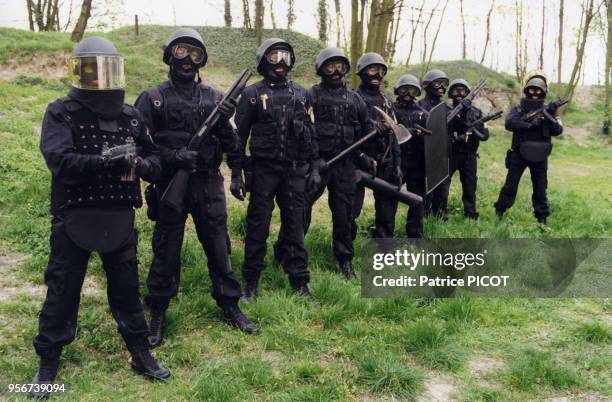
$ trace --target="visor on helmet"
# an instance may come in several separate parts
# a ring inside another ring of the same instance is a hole
[[[124,89],[125,85],[124,60],[122,56],[106,56],[101,55],[97,56],[78,56],[69,58],[69,78],[73,87],[82,89],[101,90]]]

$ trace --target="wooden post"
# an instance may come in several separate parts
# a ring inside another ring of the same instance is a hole
[[[134,31],[136,36],[140,35],[139,34],[139,27],[138,16],[136,13],[134,16]]]

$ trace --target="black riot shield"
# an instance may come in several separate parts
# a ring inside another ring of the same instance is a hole
[[[426,193],[428,194],[449,177],[449,142],[447,122],[447,107],[445,103],[440,103],[431,110],[427,120],[427,128],[432,133],[424,136],[425,161],[426,183]]]

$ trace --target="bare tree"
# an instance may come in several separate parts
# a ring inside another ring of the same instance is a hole
[[[225,26],[227,27],[231,27],[232,23],[231,8],[230,0],[224,0],[224,16]]]
[[[463,0],[460,0],[460,14],[462,26],[462,59],[466,59],[467,57],[466,32],[465,17],[463,4]]]
[[[491,0],[491,5],[487,14],[486,21],[486,34],[484,47],[480,62],[482,65],[484,62],[490,40],[490,28],[491,16],[495,6],[495,0]]]
[[[255,0],[255,23],[254,25],[256,34],[257,44],[258,45],[262,44],[263,37],[264,15],[265,10],[263,0]]]
[[[404,0],[400,0],[397,9],[395,20],[393,20],[390,29],[391,34],[389,35],[389,39],[387,49],[388,58],[391,63],[395,56],[398,40],[399,27],[403,8]]]
[[[243,6],[243,29],[247,30],[251,30],[252,28],[251,22],[251,18],[249,6],[249,0],[242,0]]]
[[[423,28],[422,34],[423,46],[422,44],[421,64],[424,65],[426,61],[427,50],[428,34],[427,36],[429,27],[439,5],[441,0],[437,0],[437,1],[430,13],[428,13],[428,18]]]
[[[356,67],[357,61],[363,50],[363,35],[366,1],[368,0],[351,0],[351,29],[350,52],[350,57],[351,65]],[[356,86],[357,82],[357,75],[355,74],[356,68],[352,69],[353,73],[351,77],[352,87]]]
[[[274,0],[269,0],[270,18],[271,18],[272,26],[272,27],[275,31],[277,28],[276,20],[274,10]]]
[[[36,25],[39,31],[60,31],[59,10],[59,0],[26,0],[26,5],[28,9],[28,16],[29,28],[33,31]]]
[[[336,47],[340,47],[341,43],[341,9],[340,0],[334,0],[335,14],[336,36]]]
[[[77,22],[71,35],[71,41],[77,42],[81,40],[84,34],[89,19],[91,15],[92,0],[83,0],[80,14],[78,18]]]
[[[318,3],[317,13],[318,15],[318,36],[319,40],[325,43],[327,42],[327,22],[328,16],[326,0],[319,0]]]
[[[387,40],[389,33],[389,28],[394,15],[394,10],[396,6],[393,0],[372,0],[370,11],[370,17],[368,23],[368,33],[366,43],[366,51],[371,52],[376,52],[385,57]]]
[[[445,13],[446,10],[450,0],[446,0],[441,12],[441,14],[437,28],[432,43],[428,59],[426,64],[423,69],[422,73],[424,73],[428,70],[429,70],[435,49],[439,33],[443,24]]]
[[[288,0],[287,21],[287,29],[291,30],[295,21],[296,17],[295,10],[295,0]]]
[[[412,23],[412,27],[411,36],[408,54],[405,65],[408,66],[410,63],[411,57],[413,50],[414,40],[418,27],[421,22],[421,18],[423,13],[425,4],[425,0],[421,0],[421,3],[418,9],[418,16],[414,19],[414,7],[413,9],[413,13],[411,21]]]
[[[523,47],[523,0],[515,0],[515,16],[516,20],[515,22],[516,26],[515,41],[515,75],[518,82],[522,83],[526,73],[527,55]],[[525,42],[526,44],[526,37]]]
[[[563,49],[563,36],[564,14],[564,0],[560,0],[559,13],[559,32],[557,40],[558,40],[558,52],[557,73],[558,77],[557,82],[557,96],[561,96],[562,86],[562,71]]]
[[[602,130],[605,135],[610,133],[611,120],[610,105],[612,94],[610,79],[612,72],[612,3],[607,2],[606,10],[607,18],[607,47],[606,56],[605,77],[605,90],[604,113],[604,121]]]
[[[565,98],[571,101],[573,97],[575,89],[578,84],[583,63],[587,40],[593,19],[603,5],[605,3],[610,0],[603,0],[595,8],[595,0],[584,0],[582,7],[581,20],[578,32],[578,40],[576,48],[576,60],[573,67],[569,83],[565,93]]]
[[[544,40],[545,36],[546,14],[546,0],[542,0],[542,17],[541,26],[540,47],[538,67],[542,71],[544,67]]]
[[[27,9],[28,13],[28,17],[29,27],[30,31],[34,31],[34,22],[32,8],[33,10],[33,4],[32,0],[26,0]]]

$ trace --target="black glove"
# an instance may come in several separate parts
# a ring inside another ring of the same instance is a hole
[[[530,123],[530,128],[537,128],[542,126],[544,122],[545,118],[544,116],[538,116],[534,118],[533,118]]]
[[[557,101],[552,101],[554,102],[549,103],[546,109],[548,113],[552,115],[556,114],[556,113],[560,106],[559,105]]]
[[[123,174],[128,172],[132,167],[132,162],[131,158],[126,155],[122,155],[111,158],[105,157],[100,155],[96,155],[93,160],[93,164],[94,166],[93,171],[96,173],[104,171],[105,172],[111,172],[115,174]]]
[[[218,105],[218,109],[223,120],[228,121],[233,115],[235,111],[236,107],[237,104],[235,100],[231,98],[229,98],[222,102]]]
[[[469,110],[470,109],[472,105],[472,101],[468,99],[463,99],[460,101],[462,105],[463,105],[465,110]]]
[[[233,196],[238,200],[243,201],[246,195],[246,187],[242,175],[242,169],[234,169],[232,172],[231,182],[230,187],[230,191]]]
[[[194,170],[197,166],[198,152],[189,150],[185,147],[182,148],[177,150],[176,149],[173,160],[173,165],[178,168],[190,170]]]
[[[398,186],[398,190],[400,190],[402,186],[403,182],[403,172],[400,166],[396,166],[394,170],[394,177]]]
[[[373,158],[372,158],[367,155],[362,153],[359,158],[359,164],[362,169],[376,176],[377,165],[377,161]]]
[[[307,178],[306,185],[308,190],[311,191],[319,187],[322,181],[319,170],[321,164],[319,160],[315,160],[317,161],[313,161],[310,173]]]
[[[153,173],[153,166],[151,162],[147,159],[145,159],[141,157],[137,157],[134,163],[136,167],[135,173],[136,171],[137,176],[142,177],[147,177],[152,175]]]

